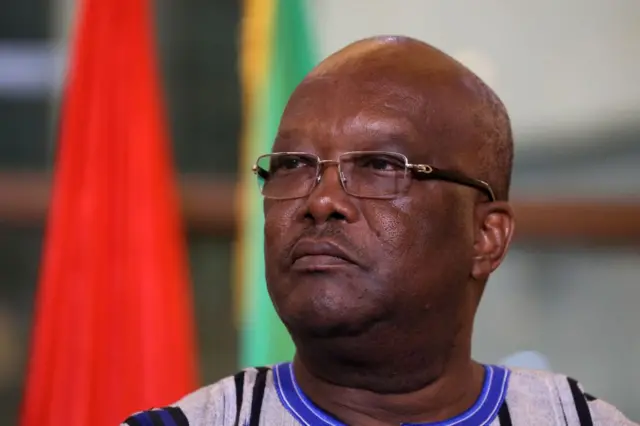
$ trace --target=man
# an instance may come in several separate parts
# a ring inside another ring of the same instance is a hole
[[[473,319],[489,276],[503,260],[514,230],[514,218],[508,199],[513,152],[510,123],[506,110],[495,94],[473,73],[444,53],[419,41],[401,37],[378,37],[357,42],[338,52],[317,66],[294,91],[283,115],[272,153],[259,158],[254,168],[264,194],[266,280],[273,303],[296,344],[296,354],[292,363],[246,370],[184,398],[173,407],[139,413],[126,420],[127,425],[268,426],[309,425],[396,425],[405,424],[533,426],[558,425],[633,425],[617,409],[587,393],[574,380],[561,375],[478,364],[470,358]]]

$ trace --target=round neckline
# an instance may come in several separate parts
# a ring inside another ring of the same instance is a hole
[[[510,373],[508,369],[500,366],[490,365],[483,365],[485,374],[482,391],[472,406],[462,413],[445,421],[425,423],[402,423],[401,426],[482,426],[489,425],[497,416],[500,407],[506,396]],[[347,426],[313,403],[304,393],[296,381],[291,361],[274,366],[273,370],[274,382],[279,399],[288,412],[304,426]]]

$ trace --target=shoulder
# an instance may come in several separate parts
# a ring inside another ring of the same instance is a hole
[[[150,424],[156,426],[216,426],[232,425],[236,422],[237,410],[248,391],[252,390],[256,382],[265,380],[270,368],[261,367],[244,369],[233,376],[227,377],[211,385],[203,387],[184,397],[170,406],[162,408],[156,408],[136,413],[125,420],[120,426],[141,426]]]
[[[629,420],[614,406],[589,393],[578,381],[565,375],[543,371],[520,369],[510,369],[510,377],[507,398],[507,404],[512,408],[521,408],[525,411],[529,411],[528,415],[533,415],[532,411],[545,412],[550,417],[561,419],[567,424],[621,426],[633,426],[637,424]]]

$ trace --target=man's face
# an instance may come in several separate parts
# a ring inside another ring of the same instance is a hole
[[[320,181],[308,197],[288,200],[264,200],[266,275],[269,292],[280,317],[293,333],[321,336],[351,335],[361,333],[380,323],[411,324],[432,315],[448,322],[462,296],[473,264],[474,229],[474,206],[479,194],[472,189],[440,181],[412,181],[407,191],[390,200],[359,198],[348,195],[341,185],[336,166],[325,167]],[[283,116],[278,137],[273,148],[274,152],[294,151],[314,154],[325,160],[336,160],[341,153],[352,151],[389,151],[404,154],[410,163],[429,164],[444,168],[462,168],[462,156],[456,157],[449,143],[452,133],[449,125],[442,125],[442,120],[447,120],[446,94],[434,93],[429,102],[414,94],[411,87],[399,83],[385,86],[363,79],[320,78],[303,83],[295,92]],[[441,112],[434,112],[430,105],[442,102]],[[299,259],[299,254],[314,254]]]

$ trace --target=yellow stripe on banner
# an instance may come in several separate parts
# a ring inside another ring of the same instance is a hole
[[[242,305],[246,282],[244,272],[246,270],[245,259],[246,248],[244,242],[243,233],[247,232],[246,227],[246,222],[251,214],[248,210],[248,199],[252,185],[256,185],[254,177],[250,171],[250,167],[255,159],[251,157],[251,150],[249,145],[251,141],[252,123],[255,123],[255,106],[258,102],[267,80],[273,46],[273,31],[276,6],[276,0],[243,0],[243,14],[241,26],[241,49],[239,62],[242,96],[242,131],[239,152],[240,164],[239,168],[240,180],[240,185],[235,198],[235,209],[239,223],[234,250],[234,285],[233,289],[234,305],[234,316],[236,324],[240,324],[243,313]]]

